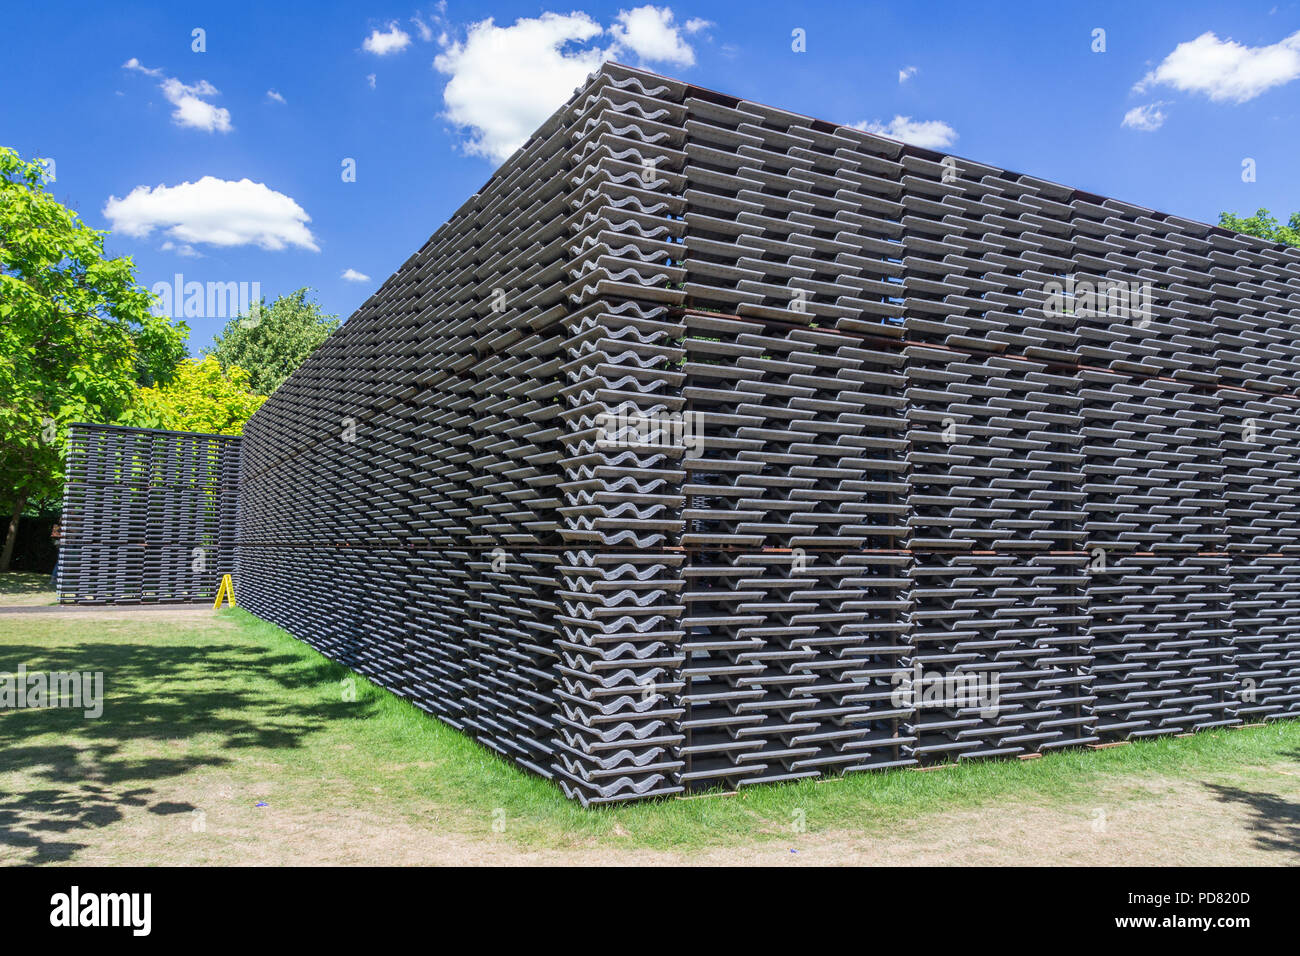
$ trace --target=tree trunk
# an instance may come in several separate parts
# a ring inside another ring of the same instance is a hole
[[[0,572],[8,571],[15,545],[17,533],[21,515],[26,505],[26,497],[20,497],[15,503],[2,551],[0,551]]]

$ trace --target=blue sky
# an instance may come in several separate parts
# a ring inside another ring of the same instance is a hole
[[[1210,223],[1225,209],[1248,213],[1263,205],[1284,218],[1300,206],[1300,2],[998,3],[943,2],[833,3],[578,3],[554,6],[516,3],[322,3],[40,3],[9,7],[0,39],[0,144],[54,160],[53,192],[96,228],[115,228],[108,249],[134,257],[140,281],[257,282],[268,299],[307,284],[327,310],[346,317],[488,178],[503,154],[553,110],[602,56],[642,66],[704,86],[836,122],[860,124],[934,148]],[[208,345],[222,318],[190,318],[192,350]],[[792,50],[794,30],[803,30],[806,50]],[[1242,181],[1246,159],[1254,160],[1255,181]],[[355,161],[355,181],[343,181],[348,159]]]

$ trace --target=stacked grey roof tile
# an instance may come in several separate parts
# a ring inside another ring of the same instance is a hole
[[[1294,715],[1300,710],[1300,578],[1296,499],[1300,487],[1300,252],[611,64],[601,68],[267,403],[246,427],[240,497],[239,602],[589,803],[977,757],[1030,755],[1069,746]],[[918,694],[910,675],[994,688],[995,700]],[[703,444],[663,440],[670,421],[695,421]]]
[[[111,603],[178,602],[213,599],[223,574],[233,572],[240,441],[238,437],[84,424],[69,426],[57,590],[62,603]]]

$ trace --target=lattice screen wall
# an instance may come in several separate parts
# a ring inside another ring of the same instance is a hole
[[[238,601],[589,803],[886,766],[1035,753],[1072,745],[1290,716],[1300,713],[1300,339],[1300,252],[1012,172],[932,152],[615,65],[604,66],[257,412],[243,439]],[[620,413],[663,420],[688,412],[700,426],[702,454],[682,444],[631,447],[601,416]],[[901,676],[975,677],[998,689],[995,708],[900,697]],[[1122,284],[1093,304],[1085,290],[1103,280]]]
[[[66,479],[58,576],[58,599],[64,603],[126,603],[213,600],[222,574],[233,572],[240,441],[238,437],[84,424],[70,425],[66,458]]]

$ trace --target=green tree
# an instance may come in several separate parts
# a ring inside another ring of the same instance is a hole
[[[204,353],[214,356],[224,368],[238,366],[248,371],[254,392],[268,396],[340,325],[337,316],[323,314],[318,303],[308,299],[310,289],[303,288],[278,298],[268,308],[264,299],[254,316],[239,316],[227,323],[221,335],[215,337],[215,346]]]
[[[1234,231],[1293,246],[1300,247],[1300,212],[1293,214],[1287,224],[1283,225],[1266,209],[1260,208],[1252,217],[1241,217],[1229,212],[1221,212],[1219,219],[1219,225]]]
[[[0,147],[0,499],[11,517],[0,556],[0,572],[8,568],[21,516],[29,502],[54,499],[61,486],[66,425],[74,420],[114,422],[132,405],[139,382],[167,382],[178,356],[183,354],[188,328],[152,313],[153,296],[136,282],[131,258],[105,256],[105,232],[90,228],[48,192],[43,164],[22,159],[14,149]]]
[[[141,388],[133,407],[124,418],[123,423],[141,427],[223,434],[239,434],[248,419],[267,399],[250,391],[250,375],[238,365],[223,369],[213,355],[200,359],[186,359],[179,364],[171,381],[161,386]]]

